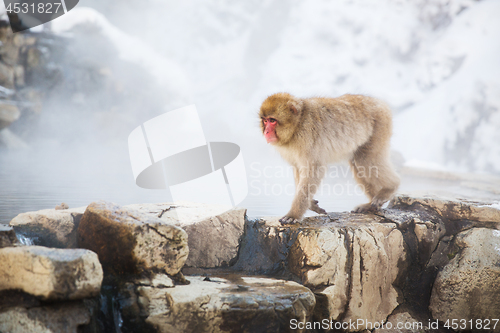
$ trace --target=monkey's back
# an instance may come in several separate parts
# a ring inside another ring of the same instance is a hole
[[[376,126],[386,128],[386,133],[390,136],[392,129],[392,117],[390,109],[385,103],[375,98],[361,95],[345,95],[335,98],[314,97],[304,100],[303,127],[316,134],[314,141],[310,147],[310,154],[326,163],[332,163],[344,160],[350,160],[358,148],[368,143]]]

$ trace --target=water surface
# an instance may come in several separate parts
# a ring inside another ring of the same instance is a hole
[[[15,152],[11,151],[0,151],[0,223],[7,223],[19,213],[52,208],[64,201],[70,208],[85,206],[96,200],[106,200],[122,205],[137,203],[148,203],[171,202],[169,190],[152,190],[139,188],[134,181],[126,147],[117,146],[113,149],[107,148],[103,149],[97,148],[84,151],[56,149],[41,152],[30,149]],[[293,197],[293,176],[289,174],[258,173],[247,167],[249,186],[249,193],[246,199],[238,206],[246,208],[248,216],[252,218],[266,216],[282,216],[289,210]],[[411,192],[420,191],[439,194],[445,192],[453,193],[465,197],[485,198],[492,200],[500,200],[500,193],[487,190],[487,184],[460,180],[440,179],[403,175],[399,192]],[[367,202],[367,198],[360,191],[355,189],[355,183],[349,171],[328,177],[323,181],[322,190],[315,197],[323,208],[330,212],[337,211],[349,211],[359,204]],[[306,215],[316,215],[312,211]]]

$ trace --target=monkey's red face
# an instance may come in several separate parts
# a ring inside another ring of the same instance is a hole
[[[266,139],[267,143],[274,143],[278,141],[278,136],[277,138],[276,132],[277,120],[273,118],[269,117],[262,117],[262,119],[264,130],[264,135]]]

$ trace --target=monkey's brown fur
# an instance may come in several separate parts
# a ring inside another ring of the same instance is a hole
[[[277,140],[272,142],[283,158],[294,167],[296,190],[291,209],[280,221],[284,224],[296,222],[301,219],[308,208],[318,213],[326,213],[313,197],[326,171],[327,164],[348,160],[356,181],[363,187],[371,202],[356,207],[354,212],[365,212],[378,209],[390,199],[399,186],[400,180],[393,168],[389,158],[389,148],[392,129],[392,117],[390,108],[383,102],[375,98],[359,95],[344,95],[337,98],[297,98],[287,93],[278,93],[268,97],[260,107],[261,126],[263,133],[266,129],[265,121],[269,119],[277,122],[271,127]]]

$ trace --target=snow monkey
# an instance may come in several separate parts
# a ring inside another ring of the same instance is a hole
[[[290,211],[280,219],[281,224],[297,223],[308,209],[320,214],[326,214],[325,210],[318,206],[318,201],[312,199],[327,170],[327,164],[344,160],[348,160],[355,179],[361,186],[371,201],[356,207],[353,212],[362,213],[378,210],[384,203],[390,199],[399,186],[400,180],[393,168],[389,158],[389,148],[392,129],[392,117],[390,108],[383,102],[375,98],[359,95],[344,95],[337,98],[297,98],[287,93],[277,93],[268,97],[262,104],[260,109],[261,129],[268,143],[274,145],[284,159],[293,166],[296,190]]]

